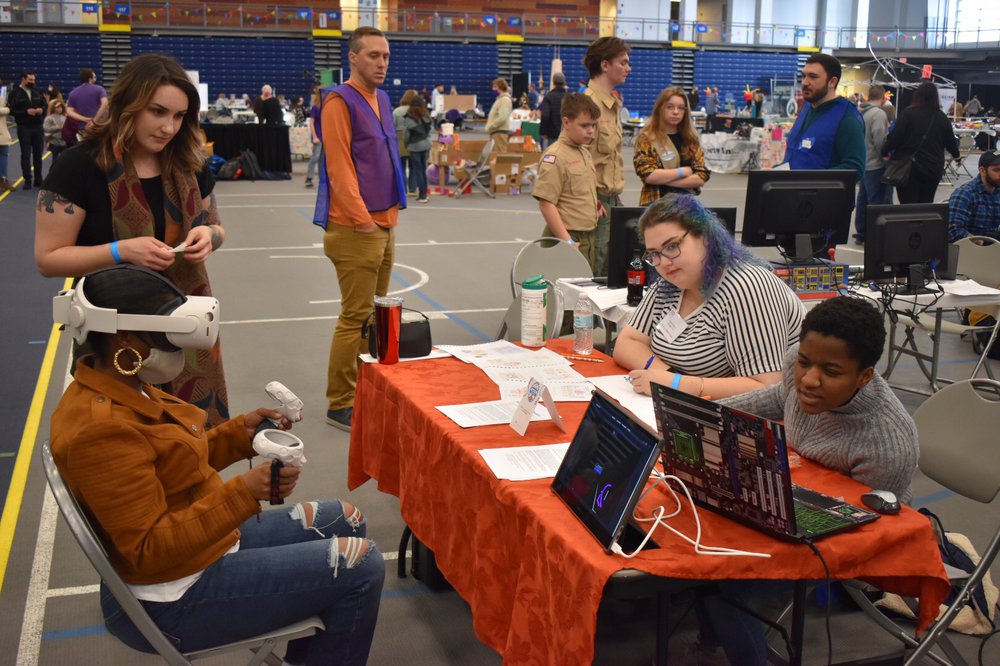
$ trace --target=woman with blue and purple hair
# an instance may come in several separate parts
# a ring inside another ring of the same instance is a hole
[[[649,395],[651,381],[699,396],[728,397],[780,382],[784,354],[798,339],[804,309],[799,299],[760,259],[734,240],[717,217],[691,195],[669,194],[652,203],[640,219],[640,231],[646,250],[643,260],[662,277],[651,286],[617,340],[613,359],[629,371],[634,390]]]

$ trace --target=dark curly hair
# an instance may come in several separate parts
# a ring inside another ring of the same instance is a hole
[[[858,361],[861,369],[874,367],[882,355],[886,335],[882,315],[877,308],[867,300],[861,298],[841,296],[827,300],[816,306],[807,313],[801,325],[800,342],[812,330],[822,335],[835,337],[845,342],[851,355]]]
[[[703,266],[703,279],[701,292],[706,299],[712,294],[723,272],[727,267],[741,263],[767,266],[766,262],[754,255],[750,249],[738,243],[715,214],[708,210],[694,195],[670,193],[651,203],[639,220],[639,242],[644,242],[644,234],[648,229],[661,223],[676,222],[691,235],[702,240],[706,244],[707,251]],[[664,280],[661,289],[677,289]]]

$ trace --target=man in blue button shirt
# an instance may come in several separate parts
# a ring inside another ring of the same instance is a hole
[[[949,200],[949,219],[948,242],[954,242],[969,235],[990,236],[997,239],[1000,225],[1000,149],[983,153],[979,160],[978,176],[954,190]]]

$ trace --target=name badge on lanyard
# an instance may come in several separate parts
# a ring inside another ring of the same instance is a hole
[[[679,315],[677,311],[673,311],[662,318],[657,327],[666,339],[668,343],[673,343],[686,327],[686,321]]]
[[[805,150],[810,150],[813,146],[813,138],[805,138],[800,142],[800,147]]]

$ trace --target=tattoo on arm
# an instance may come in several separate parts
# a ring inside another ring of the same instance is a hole
[[[72,202],[60,194],[47,190],[40,190],[37,202],[37,212],[55,213],[57,206],[61,208],[63,212],[69,215],[75,214],[75,209]]]

